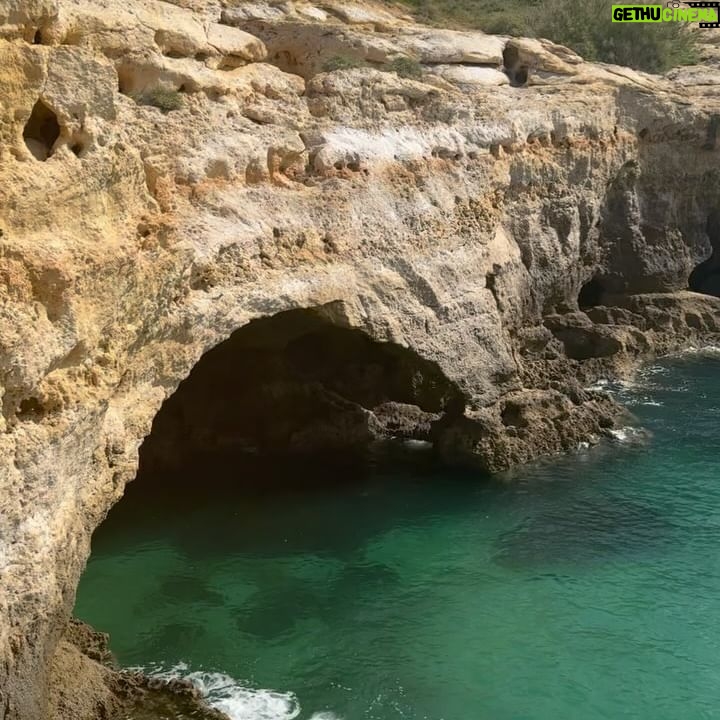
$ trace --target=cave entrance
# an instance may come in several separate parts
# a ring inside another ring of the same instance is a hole
[[[706,225],[706,230],[712,250],[710,257],[697,265],[689,276],[689,289],[699,293],[720,297],[720,211],[716,210],[709,215]]]
[[[274,643],[297,632],[305,636],[307,622],[337,614],[360,593],[383,593],[396,577],[391,569],[361,560],[367,546],[393,530],[410,505],[412,518],[433,517],[442,501],[456,508],[455,494],[444,495],[430,443],[435,423],[464,411],[464,396],[434,363],[395,343],[374,341],[366,332],[338,325],[343,309],[336,304],[288,311],[248,323],[203,356],[160,409],[140,450],[139,474],[93,536],[92,555],[77,594],[76,614],[113,638],[113,651],[120,665],[161,669],[164,677],[182,672],[176,661],[213,665],[242,680],[258,676],[248,663],[262,655],[267,686],[283,687],[271,656]],[[179,712],[144,692],[140,697],[120,697],[124,718],[157,702],[158,717],[210,717],[197,710]],[[228,675],[212,682],[203,674],[203,692],[225,710]],[[264,703],[267,697],[249,682],[243,687],[232,681],[236,703]],[[290,700],[286,710],[268,710],[268,717],[295,717]],[[91,718],[63,707],[61,717]],[[243,711],[241,717],[265,716],[265,712]],[[322,638],[339,637],[342,633],[331,628]],[[426,496],[426,487],[438,488],[438,495]],[[272,696],[273,709],[284,702]],[[465,508],[465,492],[456,507]],[[396,437],[402,442],[377,442]]]
[[[24,129],[23,135],[27,148],[37,160],[43,161],[48,159],[53,154],[54,146],[60,135],[60,126],[56,115],[42,100],[38,100],[33,108],[31,115]]]
[[[271,458],[363,450],[376,440],[392,437],[428,441],[434,424],[446,414],[462,412],[463,400],[456,386],[445,377],[436,364],[397,344],[375,341],[360,330],[337,326],[329,319],[331,312],[327,306],[314,309],[293,310],[251,322],[204,355],[160,410],[140,451],[140,468],[142,473],[185,464],[191,458],[216,453]]]
[[[578,295],[578,305],[581,310],[585,310],[602,304],[605,291],[605,287],[602,281],[596,275],[582,286]]]

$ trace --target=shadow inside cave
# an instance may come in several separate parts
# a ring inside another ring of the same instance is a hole
[[[140,451],[140,470],[176,467],[198,453],[233,451],[253,455],[273,456],[362,451],[377,439],[393,437],[428,441],[433,423],[450,413],[461,413],[465,403],[457,386],[446,378],[438,366],[408,348],[395,343],[375,341],[362,331],[333,323],[331,306],[310,309],[292,310],[250,322],[204,355],[160,410]]]
[[[689,276],[689,289],[696,292],[717,297],[720,297],[720,210],[715,210],[709,215],[706,226],[706,230],[712,249],[710,257],[698,264]]]

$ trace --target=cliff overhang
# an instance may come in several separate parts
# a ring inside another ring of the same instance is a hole
[[[621,411],[609,397],[585,388],[600,376],[627,373],[645,358],[718,337],[717,265],[719,72],[711,67],[689,68],[661,77],[586,62],[567,49],[545,41],[424,28],[386,7],[332,2],[271,4],[215,2],[0,0],[0,457],[0,719],[35,720],[48,714],[50,675],[94,530],[136,474],[142,439],[162,458],[164,444],[231,437],[241,445],[293,451],[335,443],[343,447],[393,435],[430,440],[446,459],[493,471],[600,439]],[[251,428],[270,398],[297,411],[262,435]],[[198,402],[217,378],[243,415]],[[420,73],[409,79],[392,70],[398,57],[416,62]],[[263,356],[262,378],[247,358]],[[177,414],[195,421],[178,432]]]

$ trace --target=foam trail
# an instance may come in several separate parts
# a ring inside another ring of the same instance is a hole
[[[261,689],[251,689],[242,686],[230,677],[221,673],[196,672],[186,675],[188,679],[199,688],[210,705],[224,712],[233,720],[292,720],[300,714],[300,706],[294,694]]]
[[[623,444],[645,444],[649,438],[649,433],[646,429],[630,426],[626,426],[622,428],[614,429],[609,430],[609,433],[616,442]]]
[[[299,702],[294,694],[245,687],[229,676],[223,673],[202,671],[188,672],[188,666],[183,662],[168,670],[154,668],[146,671],[149,675],[167,680],[180,678],[189,680],[198,688],[209,705],[225,713],[233,720],[293,720],[299,716],[301,710]],[[313,717],[317,720],[329,720],[336,716],[325,713],[321,713]]]

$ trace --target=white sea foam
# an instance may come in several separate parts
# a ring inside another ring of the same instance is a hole
[[[609,430],[609,434],[618,442],[624,444],[643,444],[648,438],[649,433],[646,429],[630,426],[625,426],[625,427]]]
[[[594,383],[586,387],[587,390],[592,391],[606,391],[610,388],[611,384],[609,380],[605,379],[599,379]]]
[[[195,672],[185,676],[200,689],[209,704],[225,713],[233,720],[292,720],[300,714],[300,705],[293,693],[284,693],[262,689],[255,689],[244,687],[230,677],[221,673]]]
[[[714,345],[705,345],[701,346],[691,346],[673,354],[678,356],[689,355],[712,356],[720,355],[720,346]]]
[[[148,675],[170,680],[180,678],[189,680],[198,688],[209,705],[225,713],[233,720],[293,720],[300,714],[301,708],[296,696],[292,693],[246,687],[231,677],[223,673],[200,671],[190,672],[186,663],[181,663],[168,670],[159,668],[143,669]],[[317,720],[335,720],[335,715],[322,713],[311,716]]]

